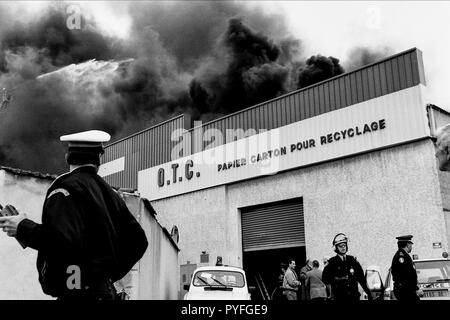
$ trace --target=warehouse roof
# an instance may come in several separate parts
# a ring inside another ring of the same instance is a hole
[[[13,174],[38,178],[52,180],[56,179],[58,175],[54,174],[36,172],[14,168],[2,166],[0,166],[0,170],[3,170]]]

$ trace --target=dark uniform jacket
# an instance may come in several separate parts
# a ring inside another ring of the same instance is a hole
[[[30,247],[38,250],[37,267],[39,274],[39,280],[43,289],[44,293],[57,297],[62,296],[68,292],[67,279],[71,275],[69,266],[78,266],[80,271],[82,287],[88,286],[96,282],[108,280],[117,281],[126,275],[133,266],[143,255],[148,245],[146,236],[143,230],[120,197],[96,172],[96,168],[92,166],[82,166],[57,178],[48,190],[44,204],[41,225],[25,218],[19,225],[17,232],[17,240],[25,247]]]
[[[329,259],[329,263],[324,269],[322,275],[322,280],[325,284],[330,285],[335,300],[358,300],[360,296],[358,288],[358,283],[360,284],[366,293],[370,294],[366,281],[363,270],[356,258],[350,255],[346,255],[346,261],[344,261],[337,255]]]
[[[419,289],[417,285],[417,273],[412,259],[408,253],[404,249],[399,249],[394,256],[392,262],[391,269],[394,285],[394,289],[407,292],[414,292]]]

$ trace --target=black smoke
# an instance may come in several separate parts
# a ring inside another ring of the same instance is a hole
[[[347,60],[348,62],[345,67],[349,71],[381,60],[393,54],[392,50],[388,47],[378,48],[375,49],[367,47],[356,47],[351,50]]]
[[[272,40],[263,34],[254,31],[243,23],[241,19],[234,18],[229,20],[227,29],[221,37],[216,49],[216,54],[198,72],[190,84],[190,94],[195,108],[203,115],[210,113],[215,114],[226,114],[277,96],[286,92],[290,70],[289,63],[286,58],[290,53],[290,47],[298,46],[298,42],[285,43],[283,49]],[[282,54],[284,61],[280,58]]]
[[[134,3],[129,10],[133,18],[132,37],[136,39],[141,38],[149,29],[157,32],[159,41],[163,44],[168,53],[177,58],[178,66],[184,70],[193,71],[205,62],[217,48],[224,32],[229,27],[229,20],[238,17],[244,17],[245,22],[260,32],[271,38],[284,39],[289,33],[281,16],[267,15],[258,8],[249,8],[245,5],[229,1],[198,1],[176,2],[156,2],[150,4],[143,2]]]
[[[53,80],[44,84],[36,81],[30,82],[19,88],[15,95],[14,107],[8,108],[7,112],[2,112],[1,122],[0,149],[3,156],[2,165],[17,167],[24,169],[35,170],[43,172],[55,172],[55,168],[61,168],[64,164],[64,148],[57,138],[64,133],[90,129],[95,126],[106,128],[104,116],[94,117],[88,117],[82,112],[77,112],[80,108],[79,104],[84,102],[71,99],[71,94],[63,84],[58,81]]]
[[[131,19],[130,35],[125,38],[106,35],[89,15],[83,15],[81,30],[71,30],[66,27],[67,14],[64,7],[49,5],[47,9],[34,16],[18,20],[10,10],[12,4],[0,4],[0,88],[6,87],[13,97],[8,107],[0,111],[0,165],[51,173],[65,172],[64,147],[58,140],[59,135],[90,129],[107,130],[116,140],[181,113],[190,113],[193,117],[208,120],[278,96],[287,92],[342,73],[343,69],[336,58],[317,55],[306,59],[301,41],[290,35],[280,16],[270,15],[241,3],[229,2],[137,2],[128,4],[126,10]],[[129,58],[133,59],[114,71],[114,62],[99,64],[87,62],[92,59],[99,61],[118,61]],[[73,64],[82,66],[81,70],[59,72],[36,79],[39,75],[62,69]]]
[[[298,87],[301,88],[306,87],[313,84],[333,77],[344,73],[344,68],[340,64],[338,59],[331,56],[327,57],[320,55],[315,55],[317,56],[312,56],[306,60],[306,64],[298,69]]]
[[[120,57],[121,50],[115,47],[119,41],[104,36],[96,30],[93,22],[84,19],[83,28],[79,30],[71,30],[67,28],[65,11],[52,6],[41,16],[26,22],[16,22],[4,25],[0,37],[0,88],[6,88],[12,97],[8,106],[0,110],[0,164],[25,169],[45,172],[58,173],[65,171],[64,148],[58,141],[58,137],[63,134],[95,128],[107,130],[114,134],[122,125],[123,121],[117,115],[117,107],[109,105],[107,99],[89,99],[98,91],[102,91],[108,81],[99,84],[78,82],[75,86],[72,80],[55,76],[37,80],[37,76],[56,70],[67,65],[80,63],[90,59],[107,60]],[[3,3],[0,12],[7,12],[7,6]],[[97,97],[104,97],[100,93]]]
[[[97,31],[95,23],[86,19],[82,19],[83,24],[80,29],[70,29],[66,26],[67,16],[64,11],[55,7],[50,7],[45,15],[45,19],[38,19],[30,24],[16,24],[11,28],[7,28],[1,39],[1,52],[2,70],[8,72],[8,68],[5,65],[6,53],[13,54],[23,54],[32,47],[36,52],[36,63],[40,64],[44,61],[49,61],[50,65],[40,71],[44,72],[51,71],[51,67],[60,67],[75,63],[79,63],[94,58],[101,60],[109,60],[117,57],[118,49],[114,47],[115,39],[106,37]]]

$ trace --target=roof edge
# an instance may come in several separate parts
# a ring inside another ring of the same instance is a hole
[[[3,166],[0,165],[0,170],[2,170],[16,175],[25,176],[50,180],[52,181],[56,179],[58,176],[57,174],[53,174],[36,172],[32,171],[9,167]]]

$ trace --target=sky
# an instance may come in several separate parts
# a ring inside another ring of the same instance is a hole
[[[395,53],[415,47],[422,51],[428,92],[427,103],[433,103],[450,111],[450,61],[449,57],[450,49],[450,2],[438,1],[397,1],[345,2],[333,1],[305,2],[287,1],[279,3],[260,3],[268,10],[281,10],[292,33],[302,38],[305,46],[305,50],[312,54],[326,50],[327,54],[343,57],[347,56],[352,47],[359,45],[375,48],[389,47]]]

